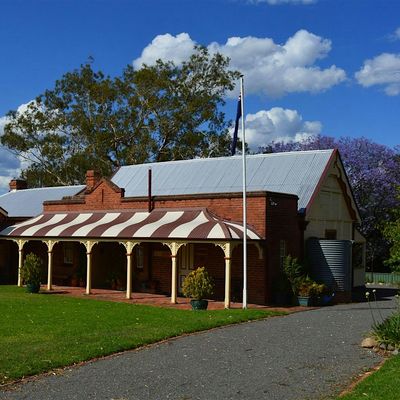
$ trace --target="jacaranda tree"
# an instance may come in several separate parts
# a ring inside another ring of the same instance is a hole
[[[281,142],[273,143],[263,151],[276,152],[327,149],[338,148],[353,190],[354,196],[358,206],[362,220],[359,230],[367,238],[367,266],[372,269],[380,268],[387,257],[389,247],[387,239],[383,234],[383,230],[386,223],[395,220],[395,210],[400,204],[396,191],[400,183],[400,166],[399,149],[394,149],[374,142],[366,138],[356,138],[342,137],[338,139],[326,136],[319,135],[300,142],[291,142],[285,143]]]

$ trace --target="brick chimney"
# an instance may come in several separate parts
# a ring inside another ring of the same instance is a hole
[[[10,191],[14,191],[27,189],[27,183],[25,180],[21,179],[15,179],[15,178],[11,180],[9,184]]]
[[[97,173],[93,170],[88,170],[86,174],[86,182],[87,190],[89,190],[93,189],[95,185],[96,185],[100,178],[98,173]]]

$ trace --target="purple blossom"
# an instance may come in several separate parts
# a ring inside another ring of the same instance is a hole
[[[362,220],[359,228],[361,232],[368,239],[368,257],[370,265],[375,263],[378,258],[380,264],[387,256],[387,243],[382,234],[383,224],[394,219],[394,211],[400,204],[396,189],[400,186],[400,146],[392,148],[374,142],[364,137],[356,138],[342,137],[338,139],[319,135],[300,142],[274,142],[268,147],[267,152],[279,152],[338,148],[342,160],[352,188],[353,192]]]

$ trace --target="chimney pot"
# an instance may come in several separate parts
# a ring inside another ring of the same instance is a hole
[[[10,191],[14,191],[27,189],[27,184],[26,180],[22,179],[12,179],[9,184]]]
[[[87,190],[92,190],[99,180],[99,175],[93,170],[88,170],[86,174],[86,182]]]

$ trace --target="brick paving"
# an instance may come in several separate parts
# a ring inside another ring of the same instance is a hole
[[[108,289],[92,289],[92,293],[90,295],[86,295],[85,288],[79,287],[53,286],[53,289],[49,292],[47,291],[45,285],[41,289],[41,293],[47,293],[53,295],[58,295],[83,298],[89,298],[99,300],[121,302],[133,304],[140,304],[181,309],[191,309],[190,303],[190,299],[183,297],[178,297],[177,304],[170,303],[170,297],[165,295],[152,293],[132,292],[132,299],[126,299],[124,291],[120,291]],[[312,307],[303,307],[297,306],[283,307],[267,306],[252,304],[248,304],[248,308],[257,308],[276,311],[284,311],[290,313],[312,309]],[[224,309],[224,302],[209,300],[209,304],[208,309],[213,310]],[[235,309],[242,308],[242,303],[235,302],[231,302],[231,308]]]

